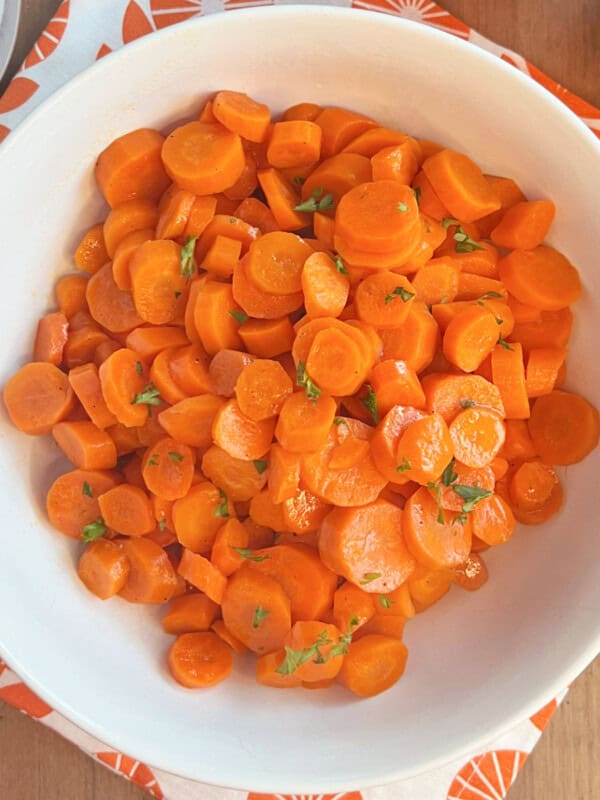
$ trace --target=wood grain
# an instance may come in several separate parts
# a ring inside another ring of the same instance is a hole
[[[600,106],[600,81],[598,77],[598,53],[600,49],[600,3],[595,0],[447,0],[441,4],[489,38],[519,52],[547,73],[589,101]],[[148,796],[87,757],[75,747],[41,725],[0,703],[0,799],[13,800],[145,800]],[[509,795],[509,800],[536,800],[541,797],[556,800],[589,800],[600,797],[600,766],[598,756],[600,737],[600,657],[574,684],[566,700],[554,717]],[[24,22],[12,65],[15,70],[58,5],[58,0],[24,0]]]

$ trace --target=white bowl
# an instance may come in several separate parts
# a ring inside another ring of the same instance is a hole
[[[599,451],[565,474],[566,506],[560,515],[540,529],[521,529],[510,544],[485,554],[492,574],[488,585],[474,596],[456,589],[441,604],[407,624],[406,640],[410,651],[407,673],[396,688],[372,700],[358,701],[340,688],[322,692],[271,690],[254,683],[252,659],[238,661],[234,678],[209,691],[190,692],[173,683],[164,664],[170,639],[160,632],[159,611],[115,601],[100,603],[82,587],[72,569],[79,547],[48,527],[43,510],[44,492],[63,465],[50,441],[27,438],[10,427],[2,410],[0,460],[1,488],[0,653],[43,698],[81,727],[116,748],[150,764],[209,783],[268,792],[329,792],[375,785],[416,774],[481,745],[537,709],[571,681],[598,652],[600,643],[600,569],[598,558]],[[407,131],[465,150],[490,173],[514,175],[528,196],[554,198],[559,208],[551,239],[581,270],[587,292],[577,306],[568,383],[600,406],[600,381],[596,351],[600,297],[598,201],[600,146],[589,131],[559,102],[513,68],[478,49],[427,27],[387,16],[333,8],[279,7],[212,16],[168,29],[102,60],[52,97],[14,133],[0,151],[0,178],[4,199],[0,217],[2,317],[1,383],[30,356],[36,318],[53,304],[51,288],[57,276],[72,269],[74,246],[84,229],[104,213],[92,176],[95,155],[115,137],[140,125],[162,127],[196,112],[207,94],[223,87],[247,91],[279,110],[304,99],[350,107]]]

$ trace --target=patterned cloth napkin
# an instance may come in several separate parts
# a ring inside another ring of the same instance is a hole
[[[260,795],[215,787],[186,780],[148,766],[110,748],[74,725],[33,694],[8,667],[0,661],[0,698],[59,733],[96,759],[161,800],[334,800],[503,800],[522,766],[567,690],[529,719],[524,721],[480,750],[437,769],[409,780],[381,787],[332,795],[302,796]],[[0,142],[39,104],[81,70],[106,54],[144,35],[196,16],[248,7],[286,3],[290,0],[102,0],[65,0],[61,5],[0,100]],[[490,41],[429,0],[331,0],[331,4],[387,13],[427,24],[466,40],[492,53],[533,78],[567,105],[600,139],[600,111],[555,82],[519,55]]]

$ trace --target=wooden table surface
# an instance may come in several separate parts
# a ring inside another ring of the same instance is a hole
[[[551,76],[595,105],[600,106],[600,77],[598,66],[600,47],[600,0],[441,0],[443,6],[490,38],[519,52]],[[63,739],[0,702],[0,799],[10,800],[144,800],[146,793],[110,773]],[[509,794],[509,800],[589,800],[600,797],[600,766],[598,755],[600,740],[600,657],[574,684],[566,700],[553,719]],[[58,0],[23,0],[24,18],[16,54],[12,61],[13,70],[21,62],[45,23],[59,4]]]

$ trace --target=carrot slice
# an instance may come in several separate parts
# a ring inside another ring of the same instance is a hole
[[[278,225],[271,211],[267,205],[261,201],[253,197],[245,197],[235,211],[235,216],[252,226],[258,228],[263,234],[278,230]]]
[[[210,195],[203,197],[196,197],[191,207],[184,231],[184,237],[201,236],[213,219],[216,213],[217,201],[214,196]]]
[[[539,510],[547,503],[558,480],[556,473],[552,467],[536,460],[524,462],[515,469],[509,480],[509,494],[512,506],[526,512]]]
[[[255,653],[268,652],[281,648],[291,627],[290,602],[282,586],[273,578],[254,569],[248,565],[244,565],[230,578],[223,596],[222,606],[223,620],[228,629],[247,647]]]
[[[498,495],[485,498],[476,505],[470,515],[474,536],[491,546],[502,544],[510,539],[514,532],[515,522],[513,512],[503,498]]]
[[[152,493],[168,500],[176,500],[186,495],[191,485],[194,468],[194,457],[193,452],[188,446],[168,437],[164,437],[147,449],[143,461],[142,472],[146,486]]]
[[[422,212],[436,221],[440,221],[451,216],[450,212],[435,192],[431,183],[424,171],[421,169],[416,175],[412,182],[413,190],[418,192],[419,198],[419,207]]]
[[[143,229],[154,229],[157,223],[158,211],[155,204],[147,200],[133,199],[118,205],[110,211],[104,223],[103,231],[106,248],[109,258],[113,258],[120,243],[130,234]]]
[[[275,427],[275,421],[271,419],[264,419],[260,421],[255,421],[242,412],[237,400],[229,400],[215,415],[212,430],[214,442],[232,457],[250,461],[262,458],[268,450],[271,443]]]
[[[453,582],[453,572],[447,569],[437,570],[430,570],[419,566],[408,583],[409,591],[416,611],[421,612],[440,600],[449,590]]]
[[[163,604],[172,598],[177,588],[177,576],[169,558],[164,549],[152,541],[144,537],[123,539],[122,545],[130,564],[130,570],[126,583],[118,594],[129,602],[138,603]]]
[[[135,329],[126,335],[126,345],[127,348],[136,352],[146,361],[150,361],[156,357],[162,350],[169,348],[182,346],[188,344],[188,340],[183,330],[178,326],[146,326]]]
[[[101,599],[107,599],[119,593],[127,581],[130,565],[121,543],[101,538],[89,543],[79,559],[77,570],[79,578],[83,582],[87,589]]]
[[[463,564],[454,570],[454,582],[463,589],[470,591],[475,591],[481,588],[487,581],[489,576],[487,568],[481,556],[471,553]]]
[[[426,305],[418,301],[412,301],[407,316],[401,325],[380,331],[383,348],[382,359],[404,360],[408,367],[418,373],[427,367],[433,359],[437,345],[438,333],[438,327]]]
[[[354,300],[357,312],[360,319],[381,329],[397,328],[407,317],[416,293],[415,289],[405,276],[397,275],[392,272],[381,271],[362,280],[356,290]]]
[[[52,434],[56,442],[66,456],[79,469],[94,470],[110,469],[116,466],[117,452],[113,441],[109,435],[95,426],[91,421],[64,421],[53,426]]]
[[[408,550],[401,535],[402,527],[402,510],[385,500],[377,500],[359,508],[336,508],[327,515],[321,527],[319,542],[319,552],[324,564],[337,574],[341,575],[367,592],[379,594],[394,590],[410,577],[415,567],[415,562]]]
[[[285,400],[293,391],[292,381],[278,362],[264,359],[257,359],[242,370],[237,380],[235,390],[238,403],[241,411],[252,420],[259,421],[268,419],[278,414]]]
[[[115,251],[112,264],[113,279],[120,290],[131,291],[131,280],[130,267],[132,258],[139,247],[143,244],[154,239],[154,231],[151,227],[139,230],[136,230],[126,235],[119,243]]]
[[[389,689],[401,678],[404,672],[408,655],[407,648],[402,642],[390,637],[375,634],[371,634],[351,643],[338,676],[338,681],[348,689],[360,697],[372,697]]]
[[[408,367],[405,361],[388,359],[382,361],[373,368],[370,379],[371,385],[377,398],[377,407],[381,415],[385,415],[394,405],[413,406],[418,408],[425,406],[425,396],[419,380],[415,372]]]
[[[181,249],[179,245],[169,240],[146,241],[138,247],[131,260],[130,266],[131,284],[136,311],[144,321],[157,325],[171,322],[177,315],[179,308],[178,298],[184,291],[186,284],[186,275],[183,274]]]
[[[254,100],[244,93],[229,91],[220,91],[215,96],[212,102],[212,111],[216,119],[229,129],[245,139],[254,142],[262,142],[267,136],[270,123],[270,110],[267,106]]]
[[[446,303],[454,301],[459,289],[460,266],[451,258],[443,257],[430,260],[419,270],[413,279],[412,284],[416,293],[417,299],[429,305],[442,302]]]
[[[250,280],[247,267],[247,261],[244,256],[235,267],[232,285],[233,297],[246,314],[257,319],[278,319],[299,309],[303,303],[303,296],[300,291],[290,295],[273,295],[264,293]]]
[[[63,351],[67,341],[68,323],[68,319],[62,311],[58,311],[46,315],[39,320],[34,345],[33,360],[37,362],[47,362],[56,366],[61,364],[63,357]]]
[[[250,502],[249,513],[251,519],[257,524],[265,528],[280,531],[285,531],[285,522],[283,514],[283,505],[274,503],[269,490],[264,489],[253,496]]]
[[[276,123],[272,128],[267,149],[267,158],[272,167],[283,168],[310,165],[319,161],[320,157],[322,132],[320,127],[313,122],[304,120],[289,120]]]
[[[492,188],[495,194],[501,202],[501,208],[494,212],[478,220],[478,224],[482,238],[489,238],[491,232],[500,222],[505,211],[520,202],[525,200],[525,196],[514,180],[502,176],[484,175],[485,179]]]
[[[308,226],[309,215],[295,209],[300,203],[300,198],[294,188],[279,171],[272,168],[259,170],[257,174],[260,186],[266,198],[269,208],[273,215],[280,230],[285,231],[291,231],[300,230]]]
[[[313,251],[301,238],[291,233],[279,232],[274,232],[265,234],[251,245],[245,262],[248,278],[256,288],[269,294],[290,296],[302,291],[301,277],[303,265]]]
[[[87,310],[86,293],[88,278],[77,275],[67,275],[58,280],[55,286],[55,294],[58,307],[65,315],[69,320],[79,311]]]
[[[212,442],[212,435],[211,430],[214,417],[223,404],[223,399],[211,394],[199,395],[201,396],[187,398],[160,412],[159,417],[159,422],[169,436],[186,445],[202,449],[209,447]]]
[[[460,312],[449,324],[444,334],[443,343],[443,352],[448,361],[456,366],[464,372],[473,372],[492,351],[498,340],[498,325],[493,314],[486,309],[475,306],[469,306]]]
[[[199,554],[194,553],[185,547],[178,568],[178,572],[185,580],[208,596],[212,600],[219,605],[222,603],[228,580],[211,563],[208,559]]]
[[[516,505],[513,509],[514,515],[518,522],[529,525],[537,525],[542,524],[559,512],[563,504],[564,496],[562,485],[557,481],[547,502],[541,508],[529,511],[525,511]]]
[[[99,188],[110,206],[114,207],[125,201],[136,198],[157,202],[170,183],[161,159],[161,154],[164,138],[159,132],[151,129],[139,129],[126,134],[116,139],[99,155],[95,168],[95,178]]]
[[[68,377],[69,382],[75,394],[93,423],[102,430],[116,424],[117,419],[109,410],[103,396],[97,367],[92,362],[70,370]]]
[[[294,497],[299,486],[300,474],[300,459],[296,453],[291,453],[279,444],[273,444],[270,449],[269,458],[269,490],[274,503],[281,503],[285,500]]]
[[[548,233],[555,215],[555,205],[551,201],[539,200],[541,201],[520,202],[505,211],[500,222],[491,232],[491,240],[498,246],[513,250],[514,249],[531,250],[542,244]]]
[[[321,390],[330,394],[350,395],[357,391],[364,381],[368,369],[362,352],[358,345],[342,330],[331,327],[319,331],[313,339],[306,362],[306,374],[319,386]]]
[[[275,430],[275,435],[280,444],[291,452],[305,453],[317,450],[324,445],[336,412],[336,405],[333,399],[327,396],[323,395],[313,400],[309,399],[304,392],[296,392],[286,398],[280,411]]]
[[[179,542],[191,551],[205,554],[209,553],[214,543],[217,532],[230,515],[230,507],[226,496],[211,483],[204,481],[193,486],[179,499],[174,504],[172,510],[174,528]]]
[[[256,679],[258,683],[274,688],[297,688],[302,686],[302,681],[294,673],[282,675],[279,671],[284,661],[286,655],[285,650],[282,648],[273,652],[259,657],[256,662]]]
[[[327,107],[315,118],[315,122],[322,130],[322,143],[321,152],[323,158],[328,158],[344,149],[346,145],[368,129],[378,127],[376,122],[364,116],[348,110],[334,107]]]
[[[549,348],[535,348],[530,351],[526,368],[526,385],[529,398],[537,397],[548,394],[557,386],[559,374],[567,354],[566,348]]]
[[[165,171],[178,186],[196,195],[208,195],[223,191],[235,183],[244,169],[245,159],[240,137],[218,123],[191,122],[177,128],[167,137],[162,148],[162,159]]]
[[[243,524],[236,519],[228,519],[217,532],[211,551],[210,559],[214,566],[225,576],[230,576],[245,562],[241,552],[248,548],[248,533]]]
[[[509,345],[495,347],[491,355],[491,361],[493,381],[501,395],[506,417],[510,419],[527,419],[530,415],[530,411],[525,380],[522,346],[516,342]]]
[[[302,535],[318,531],[323,520],[331,508],[327,503],[307,490],[298,488],[292,497],[286,498],[283,502],[283,514],[286,530]]]
[[[422,379],[422,384],[426,397],[427,409],[431,412],[439,412],[449,423],[467,405],[485,406],[495,410],[502,416],[506,416],[500,392],[496,386],[478,375],[455,375],[440,373],[432,373]]]
[[[22,367],[9,379],[4,388],[3,399],[11,421],[18,429],[30,435],[40,435],[48,432],[69,414],[74,405],[74,395],[66,375],[52,364],[45,362],[31,362]]]
[[[272,358],[287,352],[291,350],[294,338],[294,332],[289,318],[285,316],[278,319],[262,320],[249,319],[240,327],[238,332],[247,350],[256,356],[263,358]]]
[[[340,630],[347,631],[351,629],[355,631],[373,618],[376,612],[376,598],[371,594],[366,592],[348,580],[334,592],[333,609],[334,622]]]
[[[572,312],[568,307],[557,311],[541,311],[538,318],[529,322],[522,322],[515,325],[511,336],[512,340],[517,341],[521,344],[525,352],[530,352],[533,348],[554,347],[566,347],[570,337],[573,319]]]
[[[77,247],[74,256],[75,265],[79,269],[93,274],[105,264],[109,259],[109,255],[106,248],[103,229],[103,223],[98,223],[87,230]]]
[[[314,121],[318,115],[323,111],[322,107],[316,104],[307,102],[303,102],[290,107],[283,113],[282,118],[285,121],[301,120]]]
[[[143,363],[135,352],[125,348],[116,351],[107,358],[100,367],[98,372],[103,396],[107,407],[120,423],[129,427],[137,427],[143,425],[148,415],[148,410],[155,402],[157,393],[147,381],[147,373]]]
[[[502,258],[498,265],[500,277],[509,292],[522,302],[545,311],[556,311],[565,308],[580,298],[582,289],[578,272],[563,254],[549,246],[539,246],[531,250],[515,250]]]
[[[486,408],[470,407],[458,414],[450,424],[449,431],[454,448],[454,454],[457,460],[469,467],[478,468],[489,465],[501,449],[505,439],[505,429],[502,417],[495,411]]]
[[[451,215],[465,222],[472,222],[493,212],[500,208],[501,202],[477,165],[465,155],[448,149],[444,149],[430,157],[423,163],[423,169],[434,190]]]
[[[322,191],[320,198],[329,194],[333,195],[334,205],[338,203],[341,197],[357,185],[372,181],[372,171],[370,161],[363,156],[350,153],[339,153],[323,161],[311,172],[302,185],[301,194],[303,200],[308,200],[318,190]]]
[[[92,276],[87,284],[86,297],[91,316],[104,328],[115,333],[125,333],[142,324],[143,321],[137,312],[130,292],[121,291],[114,281],[111,264],[108,263]]]
[[[304,682],[311,684],[322,681],[330,681],[336,677],[342,665],[344,654],[343,650],[346,639],[335,625],[322,622],[318,620],[297,621],[286,637],[285,642],[286,659],[279,669],[285,672],[291,672]],[[298,664],[296,659],[297,653],[314,652],[314,657],[303,659]]]
[[[167,613],[162,620],[162,627],[166,633],[178,635],[209,630],[219,611],[218,605],[202,593],[193,593],[174,598]]]
[[[408,548],[420,564],[430,569],[452,569],[461,565],[470,553],[472,531],[469,516],[464,522],[456,516],[450,517],[436,502],[432,495],[426,487],[421,487],[407,501],[404,512],[404,534]]]
[[[371,162],[373,173],[373,180],[394,180],[409,186],[419,169],[419,165],[412,146],[408,141],[384,147],[376,152],[371,158]]]
[[[193,689],[206,688],[216,685],[227,678],[233,669],[233,657],[230,650],[220,637],[211,631],[184,633],[178,637],[168,653],[168,663],[169,669],[174,679],[183,686]]]
[[[427,484],[440,476],[452,457],[454,451],[453,444],[448,427],[441,415],[434,413],[410,422],[400,434],[396,450],[396,480],[400,477],[404,480],[411,480],[421,484]]]
[[[198,292],[194,312],[194,321],[203,346],[209,355],[213,355],[223,349],[235,349],[241,347],[241,341],[238,334],[238,324],[232,312],[241,312],[233,297],[232,286],[215,281],[205,281]]]
[[[596,409],[581,396],[562,391],[554,391],[549,394],[539,398],[535,401],[528,424],[530,434],[535,448],[544,462],[552,464],[567,465],[579,462],[584,458],[597,446],[600,435],[600,418]]]

